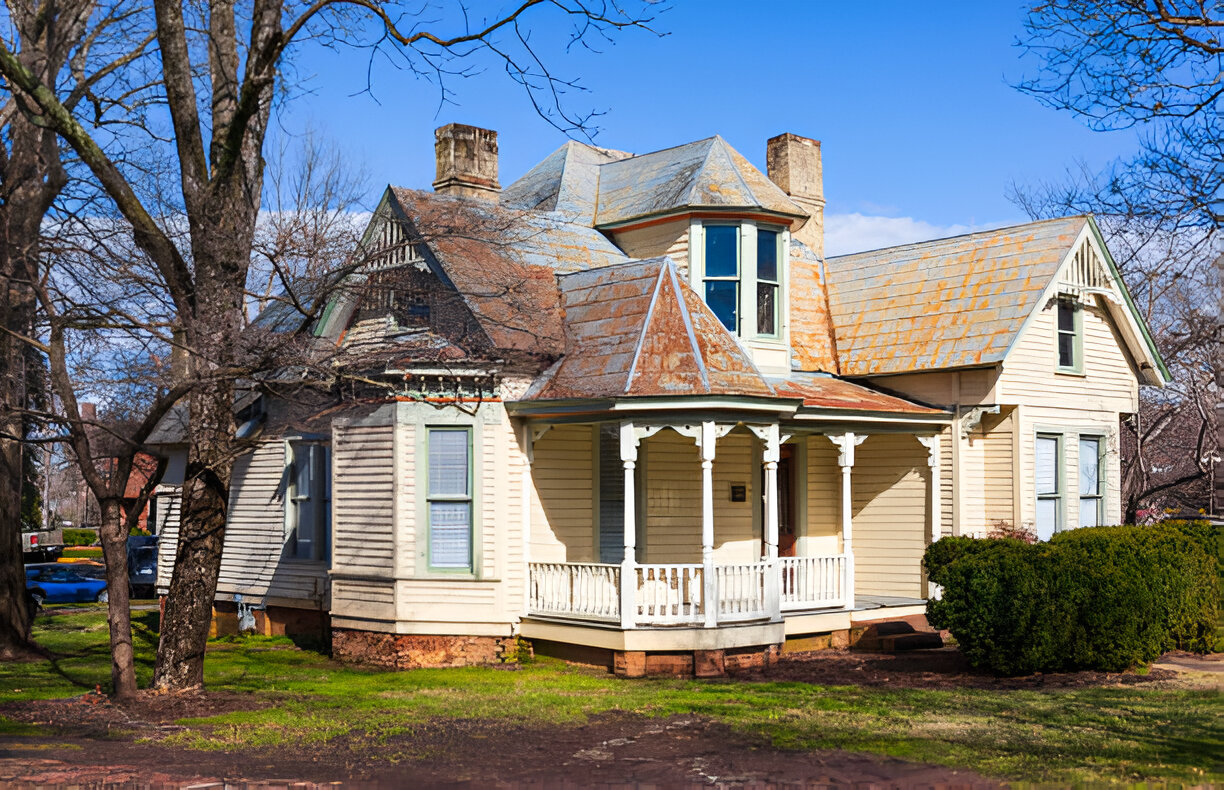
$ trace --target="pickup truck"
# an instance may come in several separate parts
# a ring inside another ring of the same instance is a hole
[[[64,547],[62,529],[57,528],[48,530],[22,531],[23,563],[52,562],[57,561],[62,555]]]

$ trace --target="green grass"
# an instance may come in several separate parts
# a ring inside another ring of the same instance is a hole
[[[103,555],[101,547],[82,546],[70,547],[63,548],[62,558],[79,559],[83,558],[92,559],[101,559]]]
[[[1161,781],[1195,783],[1224,781],[1224,705],[1219,692],[1208,689],[1100,688],[1056,692],[956,690],[945,691],[717,681],[623,680],[540,658],[517,672],[473,668],[380,673],[342,666],[314,653],[297,650],[286,638],[253,638],[213,643],[205,667],[209,689],[256,694],[275,701],[269,708],[183,722],[188,728],[169,737],[170,744],[189,749],[230,750],[314,742],[360,733],[376,742],[439,717],[497,720],[526,725],[574,723],[610,710],[653,716],[697,713],[790,749],[837,748],[964,768],[1006,779],[1061,783]],[[104,623],[99,613],[45,616],[37,623],[39,641],[59,656],[51,662],[0,665],[0,700],[65,696],[106,684],[109,670]],[[155,613],[138,613],[136,632],[140,681],[145,684],[151,674]]]

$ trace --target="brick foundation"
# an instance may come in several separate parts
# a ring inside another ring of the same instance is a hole
[[[494,665],[517,663],[525,652],[528,657],[531,653],[530,644],[515,637],[444,636],[430,635],[393,634],[338,628],[332,630],[332,654],[335,659],[345,662],[400,670],[407,669]]]
[[[612,670],[616,675],[629,678],[646,677],[721,677],[764,670],[776,662],[780,652],[780,645],[768,645],[736,649],[665,652],[614,651]]]

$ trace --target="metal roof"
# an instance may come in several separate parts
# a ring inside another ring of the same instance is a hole
[[[627,153],[599,148],[570,140],[502,191],[500,199],[501,206],[530,210],[555,212],[571,221],[589,226],[593,226],[600,175],[600,165],[633,155]]]
[[[624,223],[634,219],[669,213],[687,208],[698,209],[754,208],[798,218],[808,215],[779,188],[720,137],[716,136],[680,146],[611,162],[600,166],[595,226],[606,226]]]
[[[531,399],[594,398],[614,396],[661,396],[718,395],[773,396],[773,388],[763,379],[747,353],[692,290],[681,281],[670,258],[662,257],[559,277],[565,336],[564,357],[530,393]]]
[[[1088,219],[1076,216],[832,258],[825,261],[829,303],[841,374],[853,377],[973,366],[1000,362],[1028,316],[1038,307],[1038,300]]]
[[[785,380],[772,382],[779,397],[790,398],[803,398],[803,406],[820,409],[883,412],[902,414],[927,414],[931,415],[948,414],[942,410],[928,407],[894,396],[879,392],[861,385],[826,375],[807,375],[797,374]]]

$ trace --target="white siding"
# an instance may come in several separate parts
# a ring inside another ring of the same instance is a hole
[[[806,472],[807,490],[807,518],[805,534],[800,540],[798,554],[812,556],[837,554],[841,552],[841,518],[840,513],[841,491],[841,471],[837,463],[838,453],[834,445],[825,436],[811,436],[806,438],[808,463]]]
[[[594,454],[590,425],[566,425],[553,427],[534,443],[534,460],[532,478],[534,490],[530,555],[533,562],[594,562],[593,479],[592,461]]]
[[[913,436],[881,434],[869,437],[857,450],[852,475],[853,507],[853,547],[855,556],[856,594],[923,597],[921,559],[928,542],[929,472],[927,451]]]
[[[332,616],[341,620],[392,621],[394,617],[395,534],[394,529],[396,486],[395,445],[390,409],[385,408],[366,418],[338,418],[332,426],[333,470],[332,510]]]

